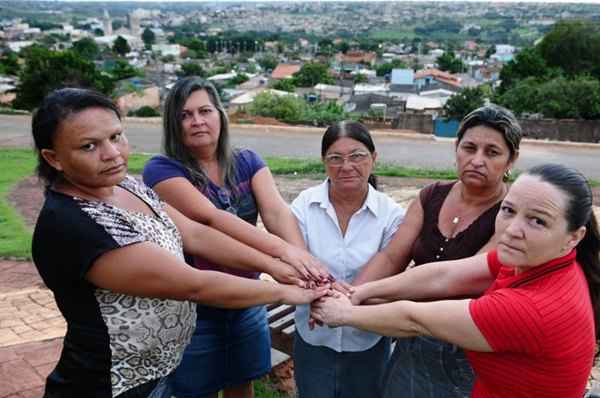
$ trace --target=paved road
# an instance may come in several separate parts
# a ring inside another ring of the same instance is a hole
[[[233,145],[254,149],[263,156],[282,156],[304,158],[318,158],[320,151],[320,139],[323,129],[301,128],[282,128],[274,126],[232,126]],[[447,140],[437,141],[431,137],[414,134],[403,134],[394,136],[390,134],[375,132],[375,141],[381,161],[393,163],[409,167],[454,168],[453,142]],[[516,169],[525,169],[544,162],[557,162],[575,167],[591,178],[600,180],[600,168],[597,163],[600,158],[600,144],[577,145],[561,144],[533,143],[527,141],[522,145],[521,156],[517,164]],[[159,123],[140,122],[127,120],[125,124],[126,132],[134,151],[149,152],[159,152],[161,127]],[[0,115],[0,146],[15,146],[26,147],[31,145],[30,132],[30,118],[25,116],[12,116]]]

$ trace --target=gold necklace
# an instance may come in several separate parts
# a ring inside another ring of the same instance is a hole
[[[452,234],[454,235],[455,230],[463,217],[471,213],[471,211],[468,211],[463,214],[459,216],[454,216],[451,221],[453,228]],[[489,200],[483,203],[484,206],[490,203],[495,203],[499,197],[503,197],[506,189],[506,185],[504,183],[499,193],[492,198],[494,200]],[[460,197],[463,202],[466,202],[464,197],[464,193],[461,185],[459,190],[460,194]],[[481,204],[475,207],[478,209],[483,206]],[[459,181],[459,185],[463,183]]]

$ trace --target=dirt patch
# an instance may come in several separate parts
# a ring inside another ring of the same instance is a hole
[[[27,225],[31,227],[34,226],[44,201],[44,190],[42,182],[36,177],[29,177],[20,181],[8,195],[8,199],[10,203],[20,214],[24,218]]]

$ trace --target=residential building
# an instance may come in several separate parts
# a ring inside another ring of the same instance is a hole
[[[503,44],[498,44],[495,46],[496,52],[489,58],[505,63],[511,61],[514,57],[516,49],[514,46]]]
[[[416,72],[415,77],[415,83],[419,91],[428,90],[439,88],[442,88],[454,91],[459,91],[461,88],[461,83],[460,78],[447,72],[438,70],[440,69],[431,68],[422,70]]]

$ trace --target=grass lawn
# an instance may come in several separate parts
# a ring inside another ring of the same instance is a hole
[[[0,150],[0,187],[0,256],[30,257],[31,241],[31,233],[27,228],[21,218],[10,205],[7,199],[8,195],[15,184],[22,179],[33,174],[35,166],[35,158],[31,150]]]

